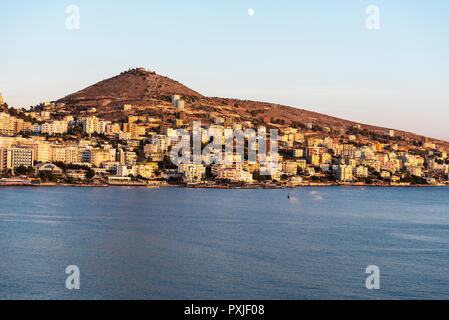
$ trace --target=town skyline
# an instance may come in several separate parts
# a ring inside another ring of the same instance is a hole
[[[448,3],[435,0],[432,8],[414,3],[404,5],[383,1],[337,4],[320,1],[312,3],[255,3],[229,2],[225,7],[218,4],[202,4],[200,8],[180,2],[168,4],[134,1],[132,6],[102,2],[91,3],[84,1],[77,2],[80,12],[80,30],[67,30],[65,23],[67,3],[43,3],[5,1],[2,6],[10,14],[0,22],[0,35],[8,45],[0,54],[0,91],[11,106],[26,107],[57,99],[130,67],[143,66],[174,78],[208,96],[221,96],[284,104],[363,123],[388,127],[409,131],[440,139],[449,140],[444,120],[448,117],[448,61],[444,58],[448,51],[447,38],[449,29],[443,12],[447,12]],[[367,18],[366,7],[376,5],[380,11],[380,30],[368,30],[364,24]]]
[[[205,96],[172,79],[143,68],[134,68],[99,82],[56,101],[45,102],[28,110],[17,110],[6,103],[0,104],[0,185],[60,185],[107,186],[115,185],[160,187],[177,186],[208,188],[290,188],[305,186],[360,185],[395,186],[425,185],[444,186],[449,185],[449,143],[408,132],[366,125],[282,105]]]

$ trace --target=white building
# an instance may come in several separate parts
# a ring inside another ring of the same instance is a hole
[[[86,117],[83,121],[83,131],[88,134],[97,133],[99,133],[99,120],[97,117],[93,116],[91,117]]]
[[[340,165],[337,170],[337,179],[343,182],[349,182],[353,180],[353,167],[349,165]]]
[[[47,122],[41,125],[41,132],[44,134],[50,134],[48,135],[57,134],[62,134],[67,133],[68,129],[68,123],[64,121],[58,121],[54,120],[56,121]]]
[[[180,164],[178,167],[178,172],[182,174],[183,174],[184,181],[187,183],[199,183],[202,179],[205,174],[206,170],[205,166],[200,164]]]
[[[368,168],[363,166],[357,166],[357,167],[353,169],[353,175],[359,178],[363,178],[368,177]]]

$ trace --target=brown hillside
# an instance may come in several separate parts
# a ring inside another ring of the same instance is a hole
[[[155,99],[165,100],[169,100],[172,94],[175,92],[180,94],[187,98],[197,98],[202,97],[202,95],[188,88],[176,81],[141,68],[128,71],[109,79],[104,80],[57,101],[71,105],[90,106],[106,106],[110,104],[118,105],[123,104],[144,105]]]
[[[211,116],[220,116],[242,121],[251,121],[256,124],[267,123],[274,126],[272,122],[290,125],[295,122],[308,123],[322,127],[328,127],[334,129],[345,129],[357,123],[351,121],[301,109],[265,102],[259,102],[226,98],[206,97],[176,81],[169,78],[144,69],[139,68],[124,72],[114,77],[99,82],[89,87],[58,100],[59,105],[67,112],[78,114],[85,113],[88,108],[96,107],[96,115],[105,119],[115,121],[125,119],[130,113],[117,110],[117,106],[128,104],[135,106],[131,114],[147,115],[161,118],[166,122],[170,122],[174,117],[174,109],[170,102],[172,94],[179,94],[186,102],[187,123],[193,120],[200,120],[206,123],[211,120]],[[396,131],[396,135],[409,139],[422,140],[427,139],[423,136],[403,131]],[[383,135],[387,128],[368,125],[362,125],[366,129]],[[430,138],[428,139],[442,145],[448,146],[448,142]]]

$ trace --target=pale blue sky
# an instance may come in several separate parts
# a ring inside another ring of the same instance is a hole
[[[24,107],[59,98],[132,67],[142,66],[173,78],[206,95],[259,100],[285,104],[361,122],[407,130],[449,140],[447,121],[449,115],[449,1],[423,0],[338,0],[291,1],[231,0],[177,1],[133,0],[123,1],[89,0],[19,0],[1,0],[0,5],[0,91],[11,106]],[[67,30],[65,8],[72,4],[79,6],[81,30]],[[380,10],[380,30],[368,30],[365,26],[367,5],[377,5]],[[256,10],[253,16],[248,15],[248,8]]]

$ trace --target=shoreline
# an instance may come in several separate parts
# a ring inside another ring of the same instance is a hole
[[[346,183],[342,184],[336,183],[316,183],[293,185],[284,185],[280,186],[276,185],[251,185],[243,186],[221,185],[171,185],[165,184],[161,185],[143,184],[99,184],[71,184],[49,183],[42,183],[40,184],[0,184],[0,189],[3,187],[68,187],[91,188],[125,187],[129,188],[133,187],[154,189],[163,188],[176,188],[199,189],[250,189],[266,190],[273,189],[291,189],[311,187],[399,187],[403,188],[412,187],[449,187],[449,184],[441,184],[425,185],[421,184],[417,185],[397,184],[368,184]]]

